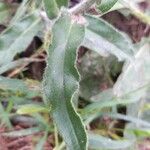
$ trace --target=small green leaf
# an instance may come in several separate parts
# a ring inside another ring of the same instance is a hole
[[[13,23],[17,21],[19,21],[19,18],[20,20],[23,15],[24,15],[28,8],[29,1],[27,0],[23,0],[19,7],[18,8],[14,16],[11,21],[11,23]]]
[[[15,93],[16,97],[19,96],[17,97],[22,97],[31,98],[37,96],[41,95],[40,94],[40,90],[39,92],[36,88],[36,91],[28,86],[27,83],[21,80],[17,79],[13,79],[6,77],[4,77],[0,76],[0,90],[7,91]]]
[[[136,136],[141,138],[142,137],[146,138],[147,136],[147,138],[150,137],[150,129],[134,129],[130,130],[133,131]]]
[[[44,135],[40,140],[39,138],[39,141],[36,146],[35,149],[36,150],[43,150],[43,148],[48,136],[48,132],[46,131]]]
[[[28,115],[36,113],[43,113],[41,112],[48,113],[49,111],[49,110],[43,106],[35,104],[25,104],[27,105],[19,106],[21,107],[17,110],[17,114],[24,115]]]
[[[69,0],[56,0],[58,7],[61,8],[63,6],[67,7],[69,2]]]
[[[143,127],[144,126],[150,128],[150,123],[144,120],[134,117],[133,117],[129,115],[125,115],[117,113],[118,114],[109,114],[107,115],[106,113],[106,116],[109,116],[113,118],[118,119],[124,120],[129,122],[134,123],[135,126],[139,126]]]
[[[71,20],[71,16],[65,13],[58,18],[52,29],[52,44],[48,50],[48,54],[47,67],[45,73],[43,84],[44,93],[47,104],[51,103],[51,108],[52,108],[51,112],[54,120],[60,133],[64,139],[66,143],[67,149],[72,150],[86,150],[86,143],[87,139],[85,130],[83,125],[81,119],[76,112],[71,100],[75,98],[75,92],[78,88],[78,84],[79,76],[75,66],[76,56],[76,52],[82,41],[84,37],[84,27],[75,23]]]
[[[29,135],[37,133],[41,131],[42,131],[44,130],[39,127],[31,127],[33,128],[19,130],[19,133],[18,130],[4,133],[0,134],[3,136],[12,137],[20,137]]]
[[[133,143],[135,141],[129,140],[131,141],[127,140],[113,140],[109,138],[107,138],[97,134],[90,133],[88,134],[89,140],[89,148],[93,149],[104,150],[104,149],[115,150],[124,149],[130,147]]]
[[[44,4],[46,12],[49,18],[52,19],[56,18],[58,16],[59,10],[56,0],[44,0]]]
[[[97,7],[100,11],[101,13],[105,13],[111,9],[117,2],[119,0],[103,0],[100,2],[101,3],[97,5]]]
[[[44,4],[45,8],[47,14],[50,19],[53,19],[57,17],[62,6],[67,7],[69,2],[68,0],[44,0]]]
[[[0,22],[1,24],[5,22],[10,16],[10,7],[4,3],[0,2]]]

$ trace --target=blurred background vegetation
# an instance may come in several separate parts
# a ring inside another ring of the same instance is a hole
[[[127,39],[131,42],[131,47],[134,47],[134,53],[136,58],[134,63],[135,67],[122,59],[125,56],[117,51],[115,56],[113,53],[107,53],[101,44],[96,47],[92,47],[95,51],[91,51],[91,45],[86,43],[78,51],[77,67],[81,75],[80,88],[80,93],[78,101],[75,105],[83,120],[89,133],[89,149],[97,149],[106,150],[110,149],[117,150],[150,150],[150,70],[150,0],[125,0],[121,2],[119,0],[111,9],[107,10],[98,5],[97,8],[91,8],[87,13],[101,16],[106,21],[125,34]],[[45,51],[50,40],[51,35],[48,34],[50,29],[51,24],[45,17],[42,0],[0,0],[0,150],[58,150],[65,149],[65,145],[62,139],[59,135],[56,127],[51,117],[49,117],[50,110],[50,106],[45,106],[42,96],[42,90],[41,83],[43,74],[46,64],[45,60],[47,56]],[[109,49],[117,41],[122,47],[127,46],[120,43],[119,39],[111,44],[109,43],[106,49]],[[79,0],[70,0],[70,8],[81,1]],[[114,33],[106,31],[107,36],[106,39]]]

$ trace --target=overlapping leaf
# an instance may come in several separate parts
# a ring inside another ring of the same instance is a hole
[[[62,6],[66,6],[67,8],[69,1],[70,0],[56,0],[58,7],[61,8]]]
[[[48,51],[48,55],[47,66],[44,78],[43,85],[44,92],[46,101],[51,104],[53,118],[67,146],[67,149],[72,150],[86,150],[86,134],[82,123],[80,118],[74,109],[71,99],[74,99],[77,94],[74,94],[78,87],[78,83],[79,77],[76,68],[75,69],[76,51],[81,43],[84,37],[84,27],[72,22],[71,17],[67,14],[62,14],[60,18],[57,20],[52,29],[53,38],[52,39],[52,43]]]
[[[52,19],[56,18],[59,12],[59,8],[58,8],[56,0],[44,0],[44,4],[46,12],[49,18]]]
[[[26,83],[21,80],[17,79],[11,79],[7,77],[4,77],[0,76],[0,90],[7,91],[7,90],[10,91],[18,93],[17,92],[20,94],[23,94],[24,96],[24,94],[29,97],[33,97],[39,95],[40,92],[37,90],[36,92],[35,90],[28,87]]]
[[[44,4],[46,12],[49,18],[52,19],[56,18],[58,16],[60,8],[63,6],[68,6],[68,0],[44,0]]]
[[[136,57],[135,61],[130,63],[131,64],[125,65],[125,66],[123,71],[119,78],[114,87],[114,93],[118,96],[120,96],[131,92],[141,88],[145,87],[145,93],[147,88],[148,89],[149,88],[150,80],[150,48],[149,44],[146,44],[140,49],[136,55]],[[142,94],[137,97],[137,93],[135,97],[139,98],[139,97],[143,96],[144,93],[140,93]]]
[[[97,134],[90,133],[88,134],[89,136],[89,147],[93,149],[97,149],[102,150],[106,149],[113,150],[120,150],[120,149],[122,150],[126,148],[128,148],[132,145],[134,141],[130,140],[131,141],[127,140],[120,140],[116,141],[109,138],[107,138]]]
[[[85,39],[83,45],[88,48],[97,52],[103,56],[107,56],[108,54],[109,53],[114,55],[120,60],[128,59],[131,60],[134,55],[134,50],[130,40],[129,39],[126,35],[122,33],[106,22],[103,19],[94,17],[92,16],[86,16],[86,18],[89,24],[86,29]]]
[[[10,12],[11,8],[7,5],[4,3],[0,2],[0,23],[2,23],[6,22],[6,21],[10,16],[11,13]]]
[[[105,13],[111,9],[117,2],[119,0],[103,0],[99,3],[101,4],[98,4],[97,8],[99,9],[101,13]]]
[[[0,66],[4,64],[8,63],[13,60],[14,56],[19,53],[23,51],[28,47],[31,42],[33,38],[37,33],[40,30],[41,26],[41,20],[38,16],[36,11],[35,13],[32,14],[27,16],[20,21],[13,24],[3,32],[0,35]]]

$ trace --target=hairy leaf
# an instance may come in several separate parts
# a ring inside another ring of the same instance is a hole
[[[70,0],[56,0],[58,7],[61,8],[62,6],[66,6],[67,8],[69,1]]]
[[[12,128],[12,127],[9,117],[9,113],[6,111],[5,110],[3,107],[3,106],[0,101],[0,115],[1,113],[0,118],[0,126],[6,125],[8,128]]]
[[[29,88],[29,86],[24,81],[17,79],[13,79],[6,77],[4,77],[0,76],[0,90],[7,91],[11,91],[16,93],[16,97],[17,95],[22,96],[20,95],[25,96],[29,98],[36,96],[38,96],[40,92],[40,90],[39,92],[36,88],[36,92],[33,88]]]
[[[23,0],[23,1],[17,10],[14,16],[11,21],[11,23],[18,21],[20,20],[18,19],[22,19],[21,18],[25,13],[27,11],[28,7],[29,0]]]
[[[150,44],[146,44],[139,50],[135,57],[136,57],[134,61],[130,63],[125,65],[122,73],[119,78],[114,87],[114,93],[119,97],[123,95],[138,89],[144,87],[145,85],[145,93],[147,88],[148,89],[150,84],[150,58]],[[135,97],[139,98],[139,96],[135,95]],[[143,93],[141,93],[141,98],[143,95]]]
[[[46,12],[49,18],[52,19],[56,18],[59,12],[59,8],[58,8],[56,0],[44,0],[44,4]]]
[[[2,133],[2,136],[13,137],[20,137],[29,135],[37,133],[41,131],[42,131],[44,130],[39,127],[33,127],[28,129],[23,129],[18,132],[18,130],[4,133]]]
[[[107,55],[109,53],[114,55],[120,60],[128,59],[131,60],[134,55],[134,50],[131,42],[127,36],[119,31],[109,24],[103,20],[103,19],[87,15],[86,18],[89,24],[86,29],[85,39],[84,44],[84,46],[99,53],[103,56]]]
[[[99,3],[101,4],[98,4],[97,8],[99,9],[101,13],[105,13],[111,9],[117,2],[119,0],[103,0]]]
[[[56,18],[58,16],[60,9],[62,6],[66,6],[67,8],[68,4],[68,0],[44,0],[44,4],[46,12],[49,18],[52,19]]]
[[[15,23],[8,28],[3,32],[0,35],[0,66],[4,64],[8,63],[13,60],[14,56],[19,53],[23,51],[28,47],[31,42],[33,38],[37,33],[40,29],[41,27],[41,23],[40,25],[41,20],[37,15],[36,13],[35,13],[28,16],[27,16],[20,21]]]
[[[86,135],[85,130],[80,118],[76,112],[72,104],[72,99],[74,99],[76,95],[75,92],[77,90],[79,77],[78,73],[75,67],[76,53],[77,49],[81,43],[84,37],[84,27],[72,22],[71,17],[66,13],[61,15],[54,25],[52,29],[53,38],[52,39],[52,44],[49,49],[48,54],[47,66],[43,83],[45,98],[48,104],[51,104],[52,113],[54,120],[57,125],[59,131],[64,139],[69,150],[86,150]]]
[[[10,14],[11,10],[10,12],[11,8],[9,6],[4,3],[0,2],[0,22],[1,24],[6,22],[7,19],[11,17],[10,16],[11,12]]]
[[[89,147],[93,149],[103,150],[105,149],[114,150],[118,150],[122,149],[120,150],[130,147],[133,143],[135,141],[129,140],[131,141],[127,140],[113,140],[109,138],[105,137],[102,136],[97,134],[90,133],[88,134],[89,136]]]

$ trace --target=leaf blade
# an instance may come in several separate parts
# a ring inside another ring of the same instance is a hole
[[[76,92],[78,85],[79,76],[75,67],[74,68],[76,57],[76,51],[78,47],[81,43],[84,37],[84,27],[81,26],[74,23],[73,24],[69,15],[64,14],[57,20],[53,27],[52,31],[53,35],[52,44],[48,51],[48,56],[49,56],[47,61],[48,65],[45,72],[45,77],[43,83],[43,87],[46,100],[52,105],[51,107],[54,120],[57,125],[58,129],[63,137],[69,150],[73,150],[75,149],[82,150],[86,150],[86,134],[82,123],[80,118],[73,107],[71,99],[76,98]]]
[[[59,10],[56,0],[44,0],[43,3],[44,1],[44,6],[47,14],[50,19],[53,19],[57,17],[59,12]]]
[[[127,60],[125,59],[132,60],[130,59],[134,58],[134,49],[132,44],[128,37],[124,34],[116,29],[111,25],[102,19],[101,18],[93,17],[89,15],[87,15],[85,16],[88,22],[88,25],[86,29],[85,38],[86,41],[82,42],[85,43],[90,43],[88,42],[90,41],[92,45],[90,47],[86,44],[83,45],[88,48],[90,48],[93,46],[94,46],[94,48],[90,50],[98,51],[96,52],[101,53],[105,55],[108,55],[108,53],[115,55],[119,60]],[[94,49],[95,47],[94,45],[97,45],[96,49]]]
[[[21,52],[25,50],[32,40],[33,38],[37,33],[41,27],[41,18],[39,18],[36,13],[34,13],[32,14],[27,16],[23,19],[21,21],[17,22],[3,32],[1,33],[0,38],[0,65],[2,65],[11,62],[16,54]],[[3,59],[4,58],[6,59]]]
[[[118,0],[102,0],[101,3],[96,7],[101,11],[99,12],[106,13],[107,12],[116,4]]]
[[[61,8],[63,6],[67,7],[69,2],[68,0],[56,0],[58,7]]]

